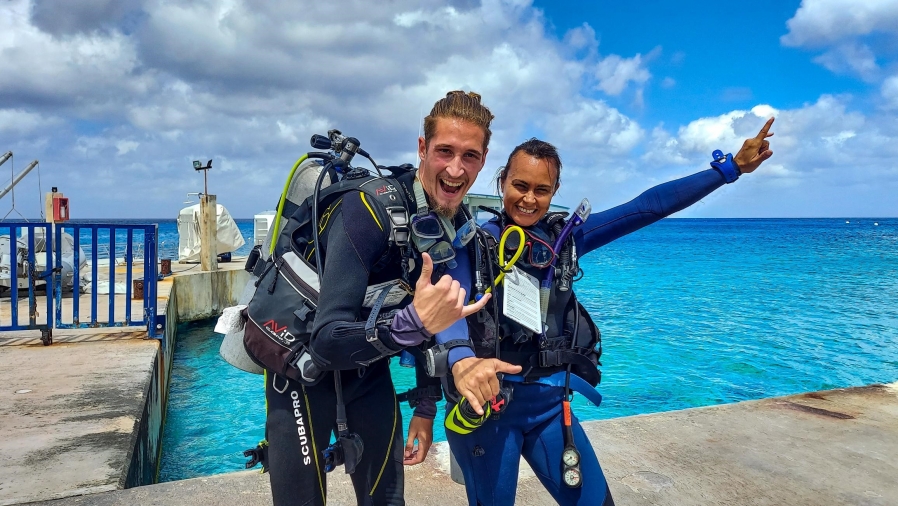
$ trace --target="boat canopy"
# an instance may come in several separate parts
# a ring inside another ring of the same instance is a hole
[[[181,209],[178,218],[178,229],[179,237],[178,260],[186,262],[200,262],[200,203]],[[243,236],[234,220],[224,206],[216,203],[217,229],[217,254],[236,251],[246,243]]]

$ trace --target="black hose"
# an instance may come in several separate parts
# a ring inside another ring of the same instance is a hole
[[[486,253],[486,260],[488,272],[488,277],[492,296],[490,301],[493,306],[494,337],[495,341],[494,345],[496,358],[500,360],[500,335],[499,312],[497,297],[498,286],[494,283],[496,278],[493,261],[492,250],[489,246],[488,237],[488,233],[478,228],[479,237],[474,240],[483,239],[484,245],[484,250]],[[499,252],[496,252],[495,261],[498,266],[498,256]],[[480,259],[475,260],[480,262]]]
[[[326,174],[330,171],[335,170],[334,159],[330,159],[327,163],[318,176],[313,193],[312,212],[313,241],[314,245],[316,265],[316,269],[319,281],[319,292],[323,281],[323,265],[321,259],[321,253],[319,233],[319,225],[318,208],[320,191],[321,185]],[[334,379],[336,399],[336,421],[338,429],[338,435],[341,437],[348,437],[349,433],[345,405],[342,394],[342,385],[340,371],[336,370],[334,373]]]

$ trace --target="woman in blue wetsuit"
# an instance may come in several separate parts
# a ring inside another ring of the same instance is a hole
[[[532,138],[513,150],[496,183],[503,198],[504,212],[484,225],[480,251],[459,256],[462,263],[473,254],[481,279],[458,279],[470,293],[482,291],[519,248],[522,254],[510,273],[486,310],[436,335],[435,371],[447,373],[447,398],[461,401],[447,405],[447,439],[464,476],[470,505],[513,505],[521,455],[525,458],[554,499],[561,505],[613,504],[610,491],[592,446],[569,406],[570,395],[576,390],[597,404],[600,398],[594,388],[599,382],[598,360],[601,353],[600,333],[572,292],[571,283],[578,272],[577,258],[617,239],[690,206],[717,189],[754,170],[771,155],[768,140],[772,117],[755,137],[747,139],[736,156],[716,154],[712,168],[651,188],[630,202],[604,211],[580,216],[587,219],[565,239],[564,218],[547,210],[560,184],[561,161],[553,145]],[[532,318],[518,316],[518,322],[503,314],[503,297],[512,276],[519,281],[525,272],[539,282],[550,280],[548,303],[542,309],[542,333],[533,328]]]

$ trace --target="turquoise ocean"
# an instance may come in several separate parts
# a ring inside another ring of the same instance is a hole
[[[580,259],[586,275],[574,288],[602,331],[604,346],[600,408],[577,398],[573,408],[582,421],[681,409],[827,389],[898,381],[898,219],[667,219],[606,246]],[[264,397],[261,377],[232,368],[217,355],[222,336],[212,333],[214,320],[183,325],[179,330],[164,436],[160,481],[167,481],[241,470],[245,460],[241,453],[264,437]],[[160,254],[172,256],[178,240],[174,220],[160,223]],[[402,392],[413,384],[413,373],[392,360],[396,388]],[[251,243],[252,222],[241,219],[238,224]],[[438,415],[434,439],[446,440]],[[407,405],[403,407],[406,426],[411,412]]]

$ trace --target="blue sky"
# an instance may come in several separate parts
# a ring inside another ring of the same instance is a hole
[[[771,142],[775,155],[757,172],[721,189],[678,217],[811,217],[898,216],[898,0],[840,0],[628,3],[601,1],[458,0],[449,2],[397,0],[382,6],[363,1],[325,2],[214,0],[179,2],[164,0],[0,0],[0,153],[12,149],[16,158],[0,168],[1,178],[39,158],[41,189],[57,186],[71,199],[74,218],[175,218],[188,192],[201,191],[203,178],[191,170],[192,159],[215,159],[209,187],[237,218],[272,208],[287,171],[313,135],[336,127],[359,138],[379,163],[416,163],[415,144],[422,116],[449,89],[474,89],[495,114],[490,154],[473,191],[491,192],[490,177],[515,145],[534,134],[559,146],[565,165],[558,203],[572,205],[586,195],[597,210],[623,203],[650,186],[706,168],[712,149],[736,152],[745,136],[754,135],[769,114],[777,117]],[[33,173],[16,190],[16,210],[9,195],[0,202],[0,213],[39,215],[38,174]]]
[[[698,116],[710,116],[732,108],[750,109],[760,100],[776,104],[780,108],[795,108],[825,93],[862,93],[867,85],[853,77],[838,75],[813,62],[814,52],[783,46],[778,39],[786,33],[786,22],[795,15],[801,1],[770,0],[754,2],[737,7],[737,3],[703,1],[681,2],[665,1],[653,2],[650,8],[629,3],[605,1],[583,2],[561,0],[535,2],[535,6],[544,11],[548,24],[556,37],[563,37],[566,32],[587,23],[592,27],[604,53],[628,56],[653,54],[646,66],[654,77],[647,85],[644,111],[631,110],[632,96],[610,102],[645,122],[686,123]],[[742,24],[736,20],[741,15],[748,15],[752,21]],[[676,84],[665,88],[665,78],[673,79]]]

